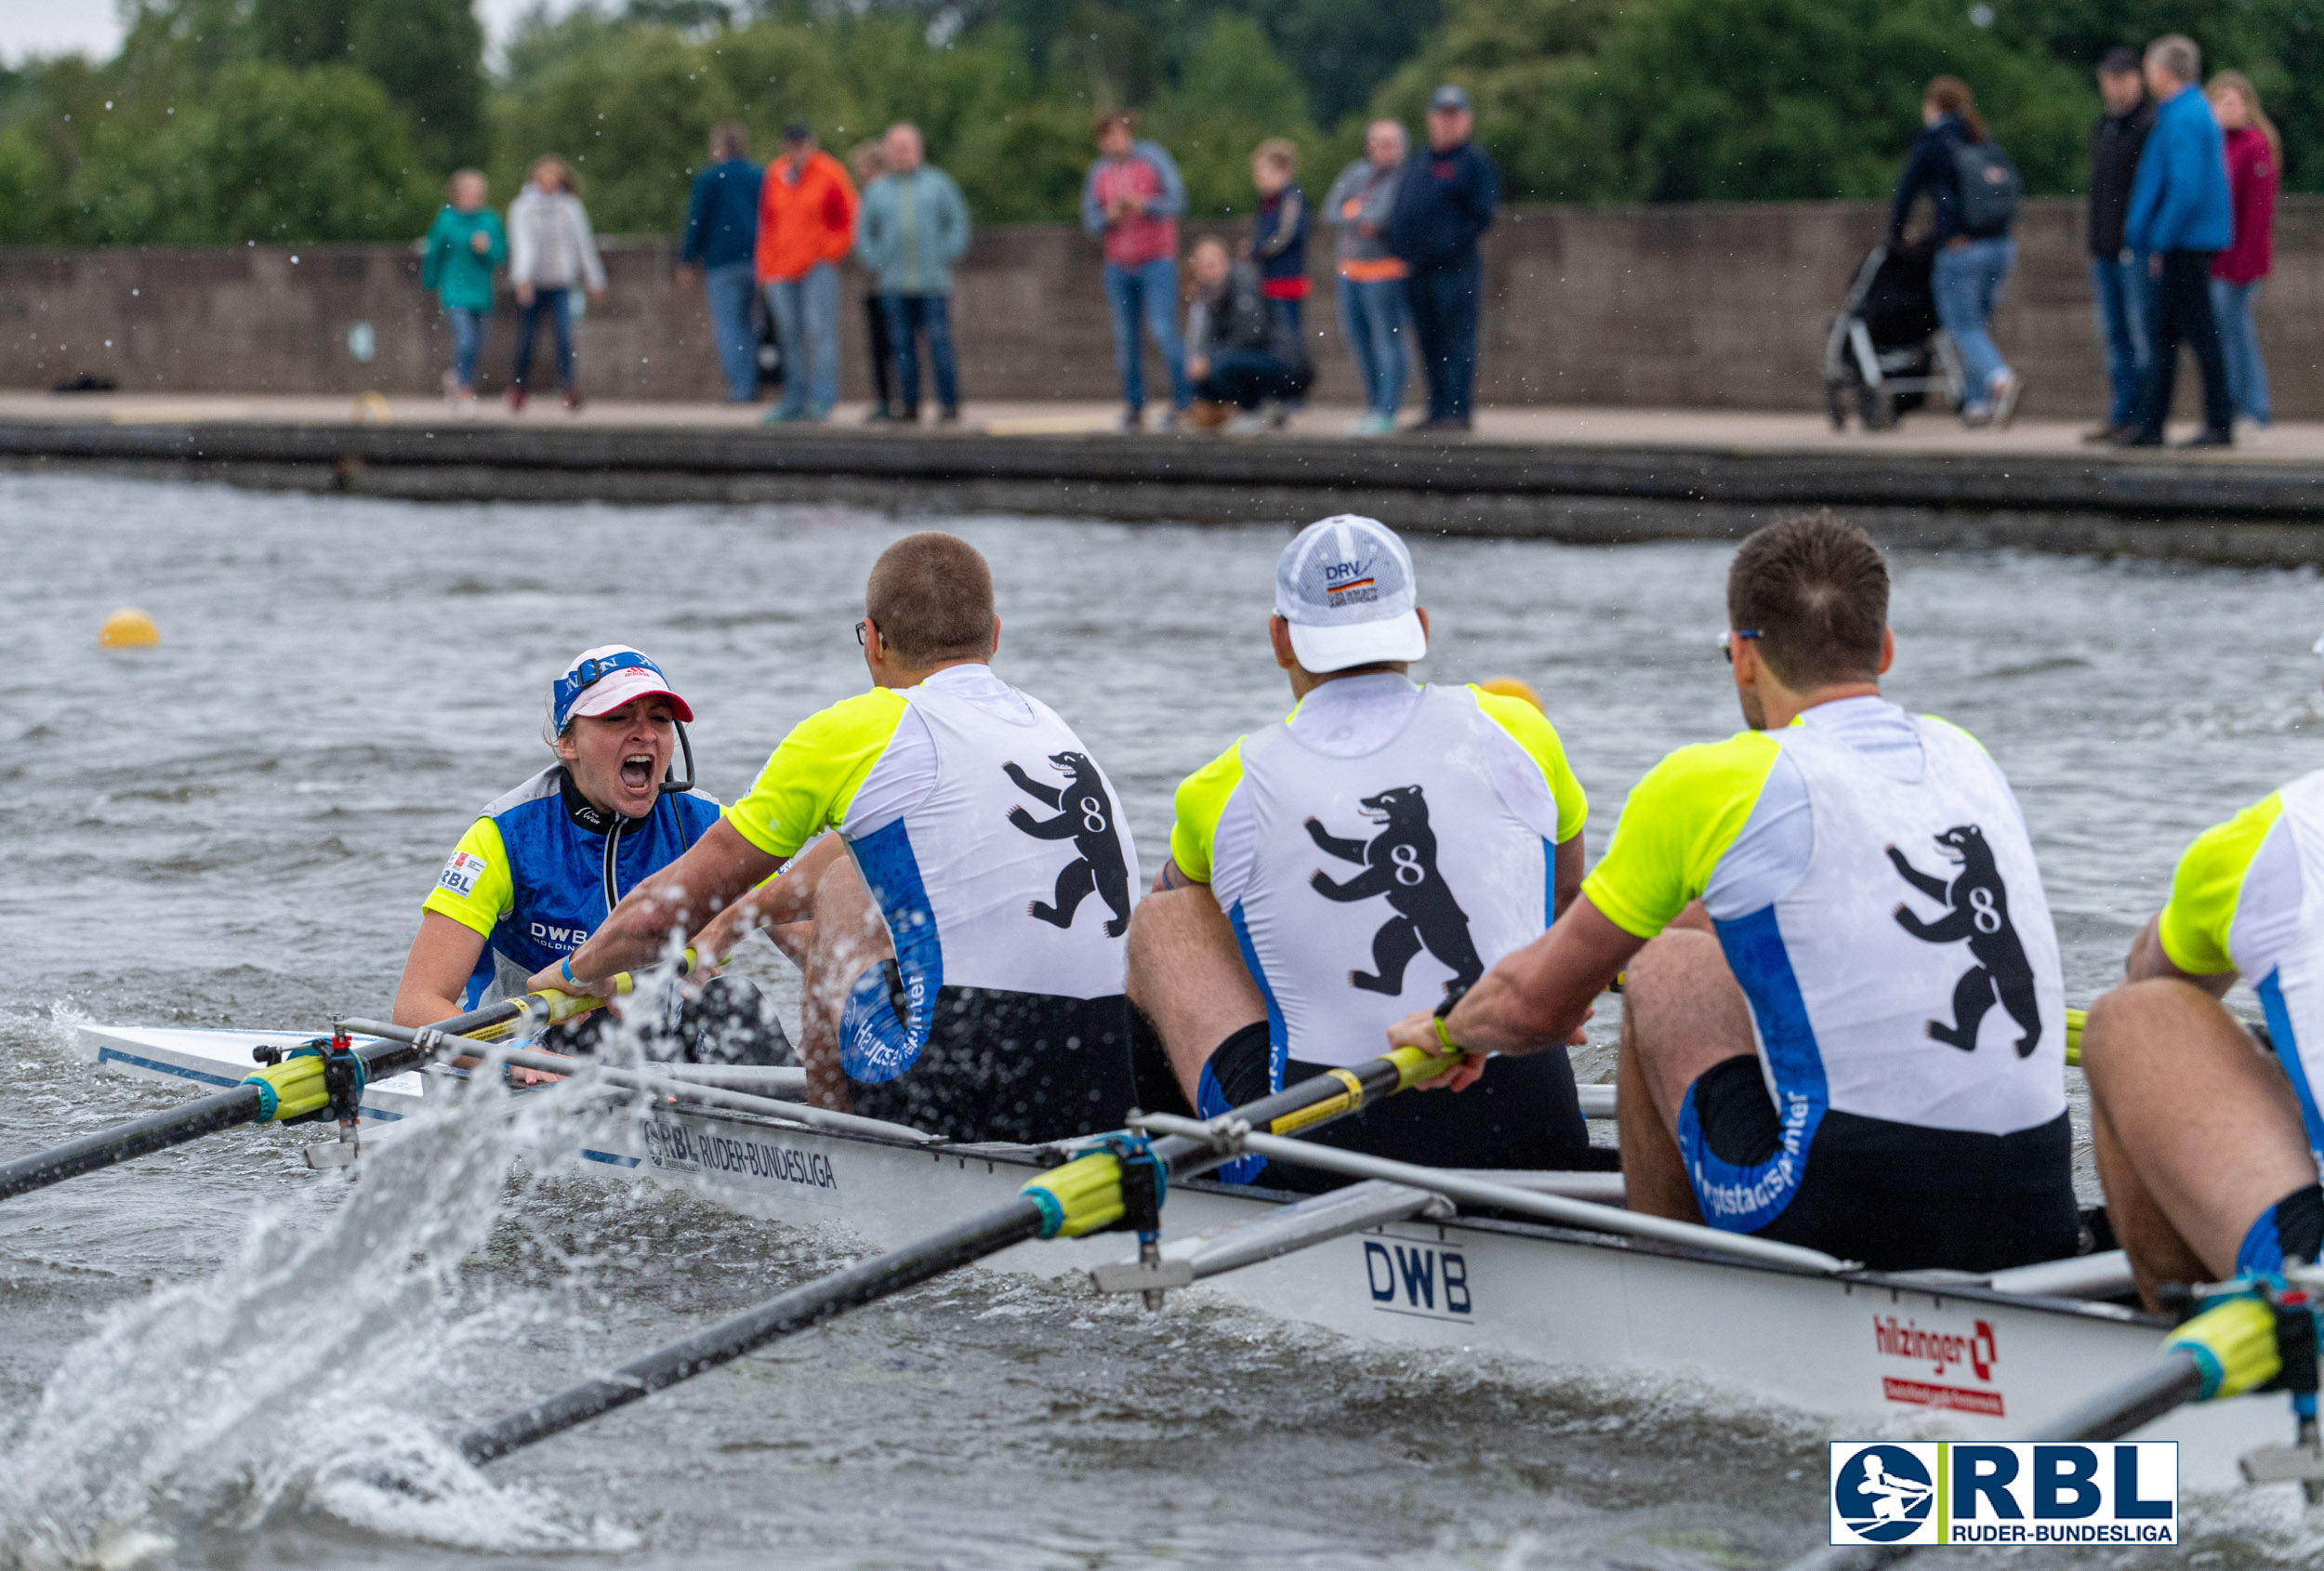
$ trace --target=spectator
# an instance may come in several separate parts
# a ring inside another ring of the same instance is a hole
[[[1338,296],[1344,337],[1359,370],[1365,392],[1365,413],[1353,427],[1355,435],[1383,434],[1393,430],[1406,378],[1405,263],[1389,252],[1384,233],[1404,173],[1407,140],[1403,125],[1384,118],[1367,127],[1365,156],[1350,164],[1334,181],[1325,203],[1326,217],[1337,229]]]
[[[435,291],[453,338],[454,363],[444,376],[445,389],[455,414],[463,419],[475,417],[475,372],[494,303],[493,271],[508,257],[507,237],[499,217],[487,206],[487,180],[480,170],[465,168],[456,171],[448,183],[446,205],[440,210],[426,239],[421,273],[422,287]]]
[[[1173,408],[1165,425],[1174,425],[1192,398],[1175,319],[1178,290],[1177,221],[1187,206],[1183,182],[1170,155],[1155,142],[1135,138],[1136,115],[1123,110],[1101,115],[1096,125],[1100,155],[1088,171],[1080,204],[1084,229],[1103,238],[1105,280],[1125,410],[1121,423],[1124,429],[1141,429],[1144,401],[1143,372],[1139,336],[1140,321],[1168,365]]]
[[[2183,342],[2195,353],[2203,379],[2204,428],[2188,446],[2225,446],[2232,444],[2232,408],[2222,346],[2212,309],[2209,277],[2213,257],[2233,244],[2234,225],[2222,132],[2203,95],[2193,87],[2200,73],[2200,51],[2191,39],[2173,33],[2150,43],[2143,59],[2146,83],[2158,104],[2156,120],[2141,156],[2124,235],[2129,249],[2146,256],[2155,293],[2148,362],[2133,426],[2114,439],[2117,446],[2160,446],[2174,390],[2178,350]]]
[[[893,361],[887,317],[876,276],[867,280],[863,303],[866,326],[866,340],[875,394],[873,403],[866,416],[866,423],[881,423],[891,418],[893,409]],[[846,163],[859,191],[867,195],[887,166],[880,138],[865,138],[850,150]],[[862,216],[859,212],[859,251]]]
[[[755,281],[753,259],[762,172],[747,157],[747,128],[737,122],[717,125],[710,134],[710,163],[694,177],[681,250],[681,265],[699,269],[729,403],[752,403],[758,396],[757,334],[751,317]]]
[[[2154,106],[2146,99],[2139,56],[2129,48],[2116,47],[2100,59],[2096,73],[2105,109],[2093,129],[2089,237],[2092,282],[2111,395],[2106,420],[2083,439],[2103,443],[2131,426],[2147,357],[2146,322],[2150,297],[2145,259],[2125,250],[2124,228],[2140,154],[2155,119]]]
[[[536,160],[526,185],[508,209],[509,263],[514,297],[519,310],[514,366],[508,399],[512,413],[524,408],[535,334],[544,316],[549,322],[554,338],[557,371],[563,404],[570,411],[578,411],[583,402],[577,388],[573,324],[580,307],[574,290],[582,287],[589,298],[602,300],[607,280],[585,208],[577,194],[570,170],[561,158],[550,154]]]
[[[1232,432],[1256,431],[1265,425],[1256,412],[1264,400],[1297,398],[1312,383],[1302,334],[1265,294],[1262,275],[1252,262],[1232,260],[1224,243],[1212,236],[1197,242],[1190,259],[1195,288],[1188,309],[1185,367],[1198,398],[1196,423],[1210,427],[1232,405]]]
[[[1481,268],[1476,241],[1490,225],[1498,197],[1498,178],[1491,161],[1470,141],[1474,119],[1467,93],[1448,84],[1433,94],[1427,114],[1429,155],[1413,162],[1402,178],[1388,231],[1389,251],[1406,265],[1407,300],[1429,387],[1428,416],[1416,429],[1440,433],[1469,429],[1476,366]]]
[[[857,248],[859,258],[875,276],[893,360],[899,420],[917,422],[919,406],[918,334],[925,332],[941,422],[953,424],[958,417],[957,374],[948,321],[949,267],[968,248],[971,228],[967,205],[956,182],[942,170],[926,165],[924,141],[918,126],[901,122],[886,131],[883,146],[886,172],[865,193]]]
[[[2010,424],[2022,390],[2022,380],[2003,360],[1987,327],[2016,256],[2010,231],[2015,206],[2015,175],[1990,139],[1968,86],[1957,77],[1939,75],[1923,89],[1923,131],[1912,147],[1892,205],[1890,242],[1902,245],[1906,222],[1918,195],[1928,194],[1934,214],[1932,286],[1939,320],[1961,357],[1964,379],[1960,414],[1964,425]]]
[[[1298,145],[1284,138],[1268,138],[1258,146],[1252,157],[1252,178],[1260,197],[1250,250],[1270,310],[1284,319],[1294,336],[1303,337],[1303,302],[1311,289],[1306,271],[1306,245],[1312,220],[1304,194],[1296,181],[1299,160]],[[1285,423],[1296,400],[1285,400],[1276,406],[1277,425]]]
[[[2212,263],[2210,286],[2234,416],[2263,430],[2272,423],[2267,378],[2251,311],[2253,295],[2272,266],[2272,230],[2281,160],[2281,137],[2264,111],[2253,85],[2239,72],[2223,71],[2212,77],[2206,96],[2223,132],[2233,217],[2233,240]]]
[[[782,349],[784,377],[782,401],[767,416],[768,424],[826,419],[838,395],[838,317],[840,287],[838,266],[853,246],[858,191],[838,161],[818,148],[812,127],[802,122],[785,126],[783,155],[763,173],[756,252],[757,271],[776,323]]]

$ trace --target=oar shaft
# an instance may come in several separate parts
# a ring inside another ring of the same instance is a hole
[[[920,1242],[908,1250],[891,1251],[784,1293],[692,1337],[619,1367],[611,1377],[585,1382],[471,1432],[458,1443],[471,1463],[484,1463],[757,1350],[774,1340],[1037,1236],[1043,1213],[1031,1199],[1019,1198]]]
[[[262,1102],[261,1092],[253,1085],[237,1087],[0,1165],[0,1199],[5,1199],[257,1119]]]

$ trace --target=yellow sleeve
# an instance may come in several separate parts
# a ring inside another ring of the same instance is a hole
[[[1584,882],[1582,892],[1602,914],[1635,937],[1653,938],[1705,891],[1718,863],[1742,829],[1781,750],[1774,738],[1761,733],[1742,733],[1723,742],[1688,746],[1666,756],[1634,788],[1625,805],[1608,850]]]
[[[486,937],[514,906],[513,882],[504,844],[495,819],[480,816],[464,834],[423,904],[423,911],[441,914]]]
[[[1208,883],[1212,878],[1212,857],[1217,827],[1230,797],[1243,778],[1240,739],[1217,759],[1183,780],[1174,797],[1174,820],[1170,839],[1170,855],[1181,873],[1195,882]]]
[[[839,825],[858,790],[888,746],[908,705],[899,692],[878,688],[826,707],[798,724],[774,750],[749,793],[723,810],[722,817],[757,848],[778,858],[788,858],[823,829]]]
[[[1557,807],[1557,839],[1561,844],[1582,831],[1588,816],[1588,798],[1569,766],[1558,734],[1542,711],[1523,699],[1488,693],[1472,683],[1471,689],[1482,712],[1501,727],[1541,768]]]
[[[2182,970],[2194,975],[2217,975],[2236,969],[2228,951],[2229,933],[2238,910],[2244,878],[2259,848],[2281,812],[2281,793],[2274,793],[2197,838],[2177,865],[2170,898],[2159,918],[2159,938],[2166,957]]]

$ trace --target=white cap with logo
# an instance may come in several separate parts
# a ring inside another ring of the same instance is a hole
[[[1311,523],[1285,548],[1278,561],[1275,611],[1287,621],[1294,653],[1304,669],[1320,674],[1374,663],[1418,661],[1426,655],[1427,636],[1417,611],[1417,591],[1410,556],[1396,534],[1377,520],[1343,513]]]

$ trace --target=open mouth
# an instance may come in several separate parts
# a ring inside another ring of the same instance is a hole
[[[649,754],[636,753],[625,758],[621,764],[620,772],[623,785],[630,790],[642,790],[652,784],[653,757]]]

